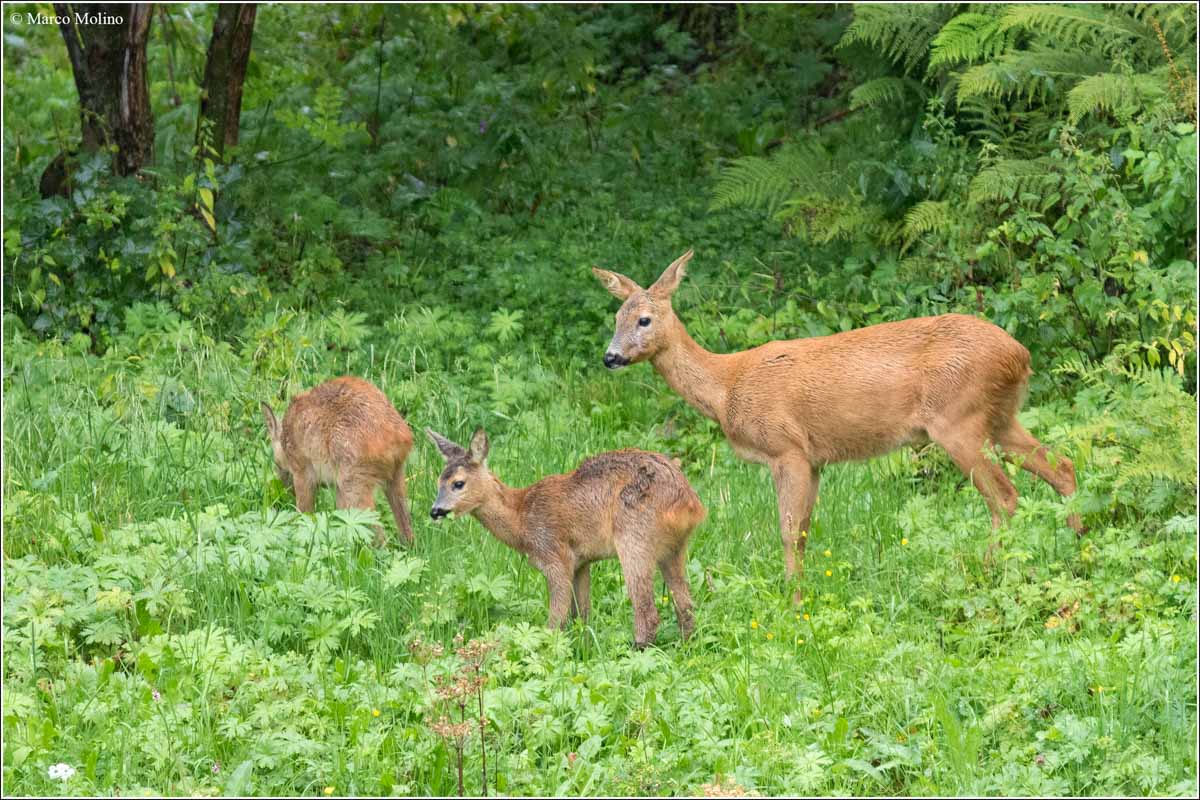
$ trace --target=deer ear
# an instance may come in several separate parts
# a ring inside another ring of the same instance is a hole
[[[591,270],[612,295],[623,301],[634,293],[641,291],[641,287],[636,283],[624,275],[595,267]]]
[[[465,449],[442,436],[428,427],[425,430],[429,438],[435,445],[442,455],[444,459],[448,460],[466,455]]]
[[[655,283],[650,287],[649,291],[659,296],[670,297],[678,287],[686,273],[685,267],[695,253],[690,249],[678,258],[666,269]]]
[[[489,443],[487,435],[483,429],[479,428],[475,432],[472,437],[470,444],[470,457],[474,463],[481,464],[485,462],[489,449]]]
[[[261,408],[266,426],[270,436],[273,440],[278,437],[280,427],[278,420],[271,407],[265,402],[261,402]]]

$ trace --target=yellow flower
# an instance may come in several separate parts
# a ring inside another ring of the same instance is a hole
[[[669,602],[669,596],[667,595],[663,595],[661,599],[661,601],[664,606],[668,604]]]
[[[1171,576],[1171,581],[1174,583],[1179,583],[1181,580],[1181,576],[1177,574],[1175,574]]]
[[[805,641],[802,637],[797,637],[796,642],[797,645],[803,645]]]
[[[809,613],[804,613],[803,616],[804,621],[808,621],[812,618],[811,617]]]
[[[328,796],[333,794],[335,790],[333,786],[326,786],[324,789],[324,794]]]
[[[825,572],[825,574],[827,577],[831,577],[833,573],[832,572],[832,571],[827,569]]]
[[[901,544],[903,545],[907,545],[909,541],[906,537],[901,539]]]
[[[831,557],[832,554],[830,549],[826,549],[824,552],[824,556],[827,557]]]
[[[378,717],[382,714],[381,713],[380,709],[376,708],[374,708],[371,713],[373,717]]]
[[[755,630],[758,629],[759,625],[758,621],[752,619],[750,625],[751,628]]]
[[[771,632],[767,632],[766,637],[769,640],[773,640],[774,636],[775,635]]]

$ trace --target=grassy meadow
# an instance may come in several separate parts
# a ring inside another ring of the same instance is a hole
[[[690,547],[689,576],[698,607],[696,636],[681,643],[665,595],[658,647],[632,650],[631,610],[616,561],[594,567],[592,619],[561,633],[544,630],[547,594],[541,576],[471,519],[429,521],[441,458],[423,438],[410,458],[409,483],[416,528],[414,548],[373,549],[368,516],[335,512],[327,489],[313,518],[300,517],[274,474],[256,401],[273,390],[246,368],[247,355],[213,342],[184,321],[168,321],[137,339],[137,354],[89,356],[17,335],[6,341],[5,664],[6,791],[21,793],[455,794],[455,749],[429,727],[441,712],[433,676],[458,668],[454,636],[496,643],[484,663],[488,792],[510,794],[694,794],[733,782],[763,793],[960,794],[1187,793],[1194,777],[1195,560],[1190,543],[1195,518],[1099,520],[1081,541],[1063,523],[1067,507],[1043,484],[1018,476],[1023,502],[990,566],[983,562],[991,527],[982,501],[940,453],[901,451],[877,461],[827,468],[808,544],[803,607],[788,602],[771,484],[765,469],[738,462],[713,431],[684,468],[711,512]],[[646,366],[614,374],[580,367],[539,373],[554,397],[493,423],[492,469],[513,486],[573,468],[585,455],[629,444],[675,452],[659,421],[670,392]],[[453,375],[420,369],[421,349],[400,337],[376,350],[358,348],[333,364],[318,341],[319,369],[301,353],[286,386],[300,388],[341,370],[364,375],[382,386],[412,422],[466,440],[474,417],[456,396]],[[1034,432],[1070,453],[1074,433],[1071,408],[1047,403],[1025,413]],[[1078,461],[1082,496],[1099,492],[1119,455],[1102,448]],[[483,756],[475,733],[465,745],[465,788],[480,794]],[[72,763],[78,772],[65,787],[47,776],[48,763]],[[447,655],[431,659],[409,649],[415,638],[445,645]]]

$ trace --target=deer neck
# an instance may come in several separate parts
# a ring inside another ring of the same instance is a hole
[[[728,392],[729,361],[733,356],[710,353],[693,340],[679,320],[675,318],[668,344],[653,356],[651,363],[672,389],[705,416],[719,423],[723,420]]]
[[[521,520],[521,511],[523,500],[527,490],[510,488],[491,475],[496,487],[481,504],[471,514],[499,540],[522,553],[526,553],[524,530]]]

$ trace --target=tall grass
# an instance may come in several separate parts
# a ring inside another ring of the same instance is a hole
[[[415,636],[450,646],[455,635],[491,638],[502,646],[486,666],[490,789],[510,793],[694,793],[721,774],[764,793],[1069,793],[1190,791],[1195,781],[1194,524],[1145,515],[1146,531],[1104,522],[1081,542],[1059,522],[1067,510],[1049,488],[1019,475],[1022,503],[991,566],[983,558],[993,534],[982,500],[939,454],[906,452],[827,470],[808,543],[802,608],[789,603],[772,488],[765,469],[737,461],[712,427],[692,419],[646,369],[612,375],[548,366],[554,399],[494,413],[468,397],[453,375],[414,368],[420,354],[396,347],[290,366],[281,385],[232,349],[185,337],[171,348],[155,338],[142,362],[113,354],[102,359],[9,336],[16,357],[5,380],[5,784],[14,793],[114,791],[308,793],[447,793],[456,791],[449,749],[426,725],[433,708],[429,677],[454,665],[452,657],[422,668],[408,650]],[[462,439],[479,423],[494,432],[490,466],[512,486],[571,470],[587,455],[624,445],[676,450],[710,514],[692,542],[688,570],[698,609],[696,634],[683,643],[667,603],[656,649],[631,650],[632,612],[616,561],[593,568],[593,616],[562,633],[545,632],[546,590],[540,574],[471,519],[428,521],[442,460],[422,437],[407,469],[417,538],[411,550],[369,547],[371,516],[335,514],[332,493],[321,493],[315,520],[296,517],[292,498],[275,480],[256,404],[342,371],[360,372],[404,407],[412,425]],[[48,776],[47,767],[63,760],[79,770],[66,788]],[[1082,491],[1103,491],[1081,459]],[[467,773],[479,779],[478,750],[467,746]]]

